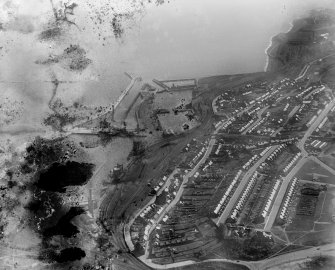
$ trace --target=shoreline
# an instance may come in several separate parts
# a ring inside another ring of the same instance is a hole
[[[267,72],[268,67],[269,63],[269,57],[268,52],[271,48],[273,44],[273,42],[272,42],[274,37],[278,36],[280,34],[287,34],[293,29],[294,25],[294,20],[289,23],[290,24],[289,29],[285,32],[278,33],[270,37],[270,42],[266,49],[265,49],[266,61],[264,68],[264,72]]]

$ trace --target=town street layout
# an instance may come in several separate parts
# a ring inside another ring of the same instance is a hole
[[[228,144],[222,142],[232,140],[249,142],[249,148],[256,153],[246,163],[241,161],[240,166],[244,164],[251,164],[240,169],[238,184],[229,195],[224,206],[218,205],[221,210],[218,216],[211,218],[217,226],[226,225],[228,218],[230,224],[236,215],[232,215],[233,209],[239,209],[238,203],[245,192],[256,172],[264,180],[264,175],[268,175],[269,171],[264,173],[264,167],[279,169],[271,166],[277,166],[276,159],[282,155],[286,158],[281,162],[288,168],[286,173],[279,171],[273,176],[278,185],[278,190],[273,191],[274,196],[268,199],[268,209],[264,217],[264,224],[258,227],[255,231],[271,233],[291,181],[307,161],[314,161],[332,173],[332,168],[325,164],[316,157],[311,155],[306,147],[312,134],[325,122],[325,118],[332,112],[335,104],[333,90],[324,85],[317,84],[305,90],[306,94],[296,99],[293,88],[304,87],[304,77],[309,69],[317,61],[312,61],[308,67],[305,66],[295,81],[285,78],[272,85],[255,97],[256,102],[251,99],[236,110],[230,111],[222,111],[222,102],[226,102],[228,97],[217,96],[211,103],[214,113],[225,118],[215,124],[215,129],[204,140],[205,150],[197,155],[202,154],[201,158],[187,170],[177,166],[169,176],[157,195],[170,184],[177,172],[181,175],[182,181],[172,200],[169,200],[147,225],[148,229],[145,233],[146,237],[144,243],[144,254],[138,257],[144,264],[157,269],[167,269],[197,263],[193,260],[185,259],[180,262],[158,263],[153,259],[151,250],[153,246],[152,242],[153,233],[161,228],[162,223],[165,227],[166,221],[172,214],[174,210],[181,205],[180,201],[185,192],[185,187],[190,186],[190,179],[192,179],[192,185],[199,174],[204,172],[212,163],[213,157],[219,153],[222,145],[233,148],[246,147],[248,143]],[[249,262],[241,260],[223,259],[210,259],[203,262],[227,262],[240,264],[252,269],[266,269],[271,265],[292,261],[292,256],[276,254],[277,256],[264,259],[257,262]],[[124,237],[129,249],[134,251],[135,245],[132,235],[132,227],[135,221],[141,213],[146,213],[145,209],[156,201],[153,197],[148,203],[138,210],[124,227]],[[284,136],[286,129],[299,117],[303,117],[308,129],[295,133],[294,137]],[[303,110],[310,105],[316,95],[322,100],[322,109],[316,107],[311,110]],[[311,248],[305,252],[310,256],[314,256],[321,247],[326,253],[330,251],[328,245],[317,248]],[[296,260],[301,260],[306,257],[303,252],[294,251]],[[273,186],[269,185],[268,191],[264,191],[261,199],[266,201]],[[251,84],[247,84],[245,91],[249,91]],[[296,162],[292,162],[293,156],[297,158]],[[277,114],[278,110],[282,110],[282,114]],[[214,192],[219,192],[217,186]],[[309,182],[302,179],[302,183]],[[250,194],[245,199],[249,200]],[[246,201],[243,197],[243,205]],[[227,150],[229,154],[231,150]]]

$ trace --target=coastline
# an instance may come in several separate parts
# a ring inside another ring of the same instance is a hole
[[[264,68],[264,72],[267,72],[268,67],[269,63],[269,58],[268,51],[272,48],[273,42],[272,42],[274,37],[278,36],[280,34],[286,34],[290,32],[293,29],[294,25],[294,21],[296,20],[294,20],[289,23],[290,24],[289,28],[286,32],[280,33],[278,33],[270,37],[270,42],[266,49],[265,48],[266,62]]]

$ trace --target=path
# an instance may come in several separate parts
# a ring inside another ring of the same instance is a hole
[[[320,60],[320,59],[322,60],[324,59],[335,55],[335,53],[331,54],[330,54],[320,58],[314,60],[305,65],[301,71],[298,76],[295,80],[296,81],[304,77],[306,73],[312,64]]]
[[[335,170],[320,160],[314,156],[312,156],[309,158],[324,168],[330,172],[335,176]]]

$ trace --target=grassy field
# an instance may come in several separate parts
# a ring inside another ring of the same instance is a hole
[[[166,110],[166,113],[158,114],[157,116],[161,126],[163,130],[168,132],[173,131],[173,133],[182,133],[183,131],[191,129],[200,124],[198,122],[194,117],[188,117],[188,115],[192,114],[190,111],[186,110],[186,106],[189,110],[190,108],[189,104],[192,102],[192,90],[186,90],[184,91],[177,91],[165,92],[157,93],[154,98],[153,103],[153,110]]]
[[[318,219],[323,208],[323,204],[324,202],[323,198],[323,193],[321,190],[319,185],[315,185],[311,186],[315,192],[318,192],[319,196],[310,196],[302,194],[302,190],[304,190],[311,185],[303,185],[299,186],[296,197],[294,205],[295,205],[295,210],[290,213],[290,219],[292,219],[291,223],[286,226],[286,231],[309,231],[313,230],[314,226],[314,221]],[[299,208],[307,206],[305,205],[308,204],[310,205],[304,210],[299,212]]]
[[[299,178],[299,179],[308,180],[312,181],[314,176],[316,177],[318,182],[326,183],[335,184],[335,176],[330,172],[318,164],[313,161],[309,161],[304,164],[304,165],[298,172],[295,176]]]
[[[329,156],[325,156],[319,157],[319,159],[330,167],[334,169],[335,169],[335,157],[334,159],[333,155],[327,155]]]
[[[191,129],[197,126],[198,122],[195,120],[190,120],[186,117],[187,112],[181,112],[177,114],[179,115],[170,114],[158,115],[158,118],[161,124],[163,130],[173,130],[175,134],[176,133],[184,132],[183,125],[186,124],[190,127],[188,128]]]
[[[314,216],[296,216],[293,218],[293,222],[285,229],[288,231],[308,231],[313,229],[314,221]]]
[[[285,233],[289,240],[291,242],[297,245],[308,246],[314,246],[333,242],[335,239],[334,235],[335,229],[335,225],[331,219],[333,211],[333,203],[332,203],[334,196],[335,188],[329,188],[325,191],[321,191],[319,194],[315,209],[313,214],[309,216],[301,215],[295,215],[295,213],[292,213],[292,223],[288,224],[282,228],[286,230],[284,234],[281,232],[273,232],[277,235],[282,239],[284,239]],[[297,200],[299,201],[301,195],[298,195]]]
[[[296,244],[313,246],[317,246],[330,243],[333,243],[335,239],[335,228],[334,228],[331,230],[322,231],[316,232],[311,232],[300,238],[295,242]]]
[[[316,209],[316,214],[318,218],[317,221],[320,222],[331,222],[331,220],[333,212],[333,202],[335,195],[335,188],[329,187],[327,190],[327,191],[320,193],[319,200],[319,202]]]
[[[178,91],[164,92],[156,94],[154,99],[155,109],[163,109],[161,108],[167,109],[171,109],[178,106],[182,103],[183,103],[187,104],[191,102],[192,98],[192,90],[187,90],[185,91]]]

